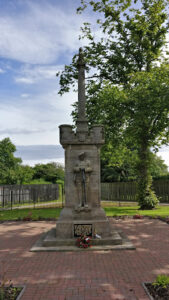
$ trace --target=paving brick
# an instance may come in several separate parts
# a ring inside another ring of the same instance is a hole
[[[142,286],[142,282],[150,281],[154,280],[157,275],[161,273],[169,275],[169,241],[168,237],[169,231],[169,225],[158,220],[153,220],[146,218],[141,220],[136,220],[130,219],[120,220],[112,219],[111,221],[115,228],[123,231],[132,241],[136,247],[136,250],[80,252],[45,252],[33,253],[29,252],[31,247],[39,237],[42,232],[55,226],[55,222],[6,222],[1,224],[0,229],[0,274],[2,269],[2,261],[4,264],[7,278],[12,280],[15,285],[20,284],[26,284],[26,289],[21,300],[104,300],[149,300],[146,295]]]

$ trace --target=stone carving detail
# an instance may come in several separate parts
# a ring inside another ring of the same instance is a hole
[[[77,237],[83,235],[88,236],[92,236],[92,224],[74,224],[74,237]]]
[[[88,208],[87,194],[88,190],[89,181],[90,175],[92,171],[91,164],[89,160],[84,158],[86,157],[86,156],[85,152],[81,152],[78,157],[79,158],[75,165],[74,170],[74,181],[75,183],[78,196],[79,203],[77,209],[78,207],[81,211],[82,208]]]

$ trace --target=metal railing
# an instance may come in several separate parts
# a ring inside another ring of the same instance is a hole
[[[40,184],[38,185],[0,185],[0,207],[1,209],[10,208],[12,209],[14,207],[26,205],[34,205],[41,203],[54,201],[59,199],[59,184]]]

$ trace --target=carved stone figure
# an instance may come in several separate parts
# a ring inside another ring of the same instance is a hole
[[[87,199],[87,195],[89,180],[90,174],[92,171],[91,164],[89,160],[84,158],[86,156],[85,152],[81,152],[78,157],[79,158],[75,165],[74,170],[74,181],[76,185],[77,189],[78,196],[79,202],[78,207],[88,207]]]

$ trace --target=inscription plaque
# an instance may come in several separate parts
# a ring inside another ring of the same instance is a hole
[[[78,237],[82,235],[91,236],[92,236],[92,224],[74,224],[74,237]]]

